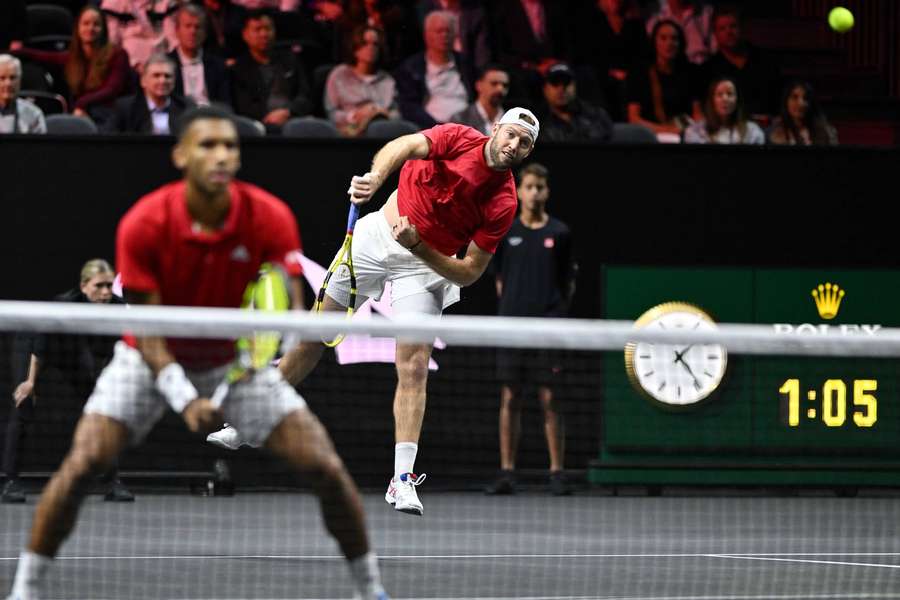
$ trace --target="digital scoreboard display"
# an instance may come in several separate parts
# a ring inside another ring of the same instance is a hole
[[[724,377],[714,379],[715,387],[703,400],[690,405],[667,405],[641,387],[639,359],[652,353],[629,354],[625,350],[620,357],[607,352],[603,358],[601,463],[612,464],[619,462],[703,464],[718,463],[834,468],[864,465],[876,467],[900,466],[900,359],[729,355]],[[712,269],[608,267],[603,273],[604,318],[646,322],[665,321],[658,315],[669,307],[695,306],[701,316],[718,323],[763,323],[782,336],[813,336],[836,331],[845,336],[877,336],[880,328],[900,326],[900,310],[893,299],[900,298],[900,272],[875,270]],[[683,375],[697,376],[697,391],[705,384],[704,373],[713,374],[703,350],[671,348],[672,363]],[[686,327],[702,320],[686,311],[669,318],[669,326],[680,317]],[[657,385],[659,379],[643,378]]]

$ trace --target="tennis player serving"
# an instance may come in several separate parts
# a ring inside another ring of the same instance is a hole
[[[518,206],[512,169],[531,153],[539,133],[539,122],[531,111],[515,107],[503,115],[488,137],[470,127],[449,123],[390,141],[375,156],[369,172],[352,178],[348,192],[353,203],[362,204],[369,201],[390,174],[400,168],[400,184],[379,211],[359,219],[351,245],[358,287],[357,307],[368,298],[380,299],[385,282],[390,281],[393,313],[440,315],[443,309],[459,300],[459,287],[473,284],[483,273],[497,247],[512,224]],[[395,420],[395,465],[385,498],[398,511],[422,516],[424,510],[415,489],[426,476],[413,474],[426,401],[426,384],[432,344],[398,343],[396,349],[397,386],[393,405]],[[283,358],[279,366],[286,379],[295,386],[315,367],[323,352],[323,343],[303,341]],[[324,306],[325,310],[346,310],[349,294],[349,279],[333,276],[328,286]],[[463,258],[455,257],[465,247]]]
[[[170,406],[194,432],[207,432],[228,419],[253,446],[263,446],[305,475],[320,500],[325,524],[345,555],[358,596],[364,600],[386,600],[374,554],[370,551],[360,496],[325,430],[303,400],[274,367],[258,369],[231,385],[220,412],[209,397],[224,378],[235,356],[234,340],[190,340],[143,336],[118,343],[111,363],[104,369],[78,423],[70,452],[43,492],[35,513],[28,549],[21,554],[10,600],[37,600],[53,557],[74,527],[79,506],[92,476],[105,470],[128,443],[139,444]],[[295,256],[300,245],[297,224],[288,206],[257,187],[233,179],[241,163],[237,132],[228,114],[212,108],[197,108],[182,116],[180,137],[172,155],[175,165],[184,172],[183,181],[168,184],[140,199],[122,218],[116,235],[116,259],[127,301],[132,304],[240,307],[245,290],[265,262],[280,264],[291,276],[301,274]]]

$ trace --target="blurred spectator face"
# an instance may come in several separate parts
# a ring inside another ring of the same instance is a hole
[[[451,50],[455,33],[452,24],[449,20],[438,15],[433,16],[435,17],[426,20],[425,35],[425,44],[427,49],[434,51],[450,52]]]
[[[654,41],[657,58],[665,62],[673,62],[677,56],[680,49],[680,41],[678,31],[672,26],[667,24],[659,27]]]
[[[728,50],[734,50],[739,46],[741,37],[740,23],[735,15],[724,14],[717,17],[714,27],[714,35],[719,47]]]
[[[182,49],[188,52],[193,52],[202,47],[206,37],[205,28],[201,18],[188,12],[181,12],[177,18],[176,33],[179,45]]]
[[[575,80],[568,68],[562,69],[558,66],[553,66],[548,73],[543,88],[544,97],[548,105],[552,109],[564,110],[576,97],[577,93]]]
[[[529,132],[522,126],[510,124],[495,124],[489,142],[488,151],[491,158],[492,168],[500,170],[511,168],[521,163],[532,151],[534,142]]]
[[[9,62],[0,63],[0,106],[5,107],[9,106],[11,102],[15,101],[20,89],[21,76],[13,63]]]
[[[375,65],[379,59],[380,47],[380,37],[378,32],[372,29],[367,29],[363,34],[362,38],[354,51],[354,57],[357,64],[370,65]]]
[[[77,30],[80,41],[84,44],[95,44],[100,40],[103,30],[102,15],[96,10],[85,10],[82,14],[78,22]]]
[[[802,122],[805,120],[809,106],[809,100],[805,89],[801,86],[796,86],[791,91],[787,99],[787,110],[789,115],[797,122]]]
[[[163,101],[171,95],[174,89],[174,68],[170,63],[162,62],[154,62],[145,65],[141,78],[141,86],[147,96],[156,101]]]
[[[489,70],[476,82],[475,87],[479,102],[489,106],[500,106],[508,93],[509,87],[509,78],[506,72],[498,70]]]
[[[271,19],[267,15],[257,19],[250,19],[245,26],[243,30],[243,39],[252,53],[259,54],[268,54],[275,39],[275,34],[274,25]]]
[[[112,297],[112,289],[114,278],[114,274],[107,272],[102,272],[95,275],[85,282],[81,284],[80,288],[82,292],[88,299],[91,303],[109,303]]]
[[[527,173],[522,179],[517,190],[519,199],[524,210],[531,212],[537,212],[541,210],[548,200],[549,194],[549,187],[546,179],[531,173]]]
[[[713,108],[718,117],[724,121],[729,119],[734,112],[737,104],[737,92],[734,84],[730,81],[721,81],[714,87],[712,100],[713,104]]]
[[[173,158],[176,166],[183,171],[188,183],[211,195],[224,192],[240,167],[240,153],[236,128],[231,121],[224,119],[209,119],[196,119],[192,122],[173,152]]]

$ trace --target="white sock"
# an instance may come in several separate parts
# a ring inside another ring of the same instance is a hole
[[[380,579],[380,574],[377,559],[377,555],[371,551],[366,554],[348,561],[348,565],[355,587],[362,597],[367,600],[384,591]]]
[[[31,597],[37,592],[42,584],[50,565],[52,564],[52,558],[41,555],[28,551],[23,551],[20,555],[11,595],[14,596]]]
[[[409,442],[403,442],[395,444],[395,457],[394,478],[398,478],[405,473],[413,473],[414,465],[418,447],[417,443]]]

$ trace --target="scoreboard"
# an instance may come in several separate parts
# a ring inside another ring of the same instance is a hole
[[[708,399],[690,406],[668,406],[650,397],[629,374],[624,353],[603,355],[600,455],[591,465],[590,478],[595,483],[658,483],[900,485],[900,359],[727,355],[727,370]],[[717,322],[768,324],[777,336],[814,336],[830,330],[849,336],[877,336],[880,328],[900,326],[900,308],[893,303],[900,297],[900,272],[879,270],[717,269],[607,267],[603,279],[604,318],[636,320],[660,307],[677,303],[695,306]]]

